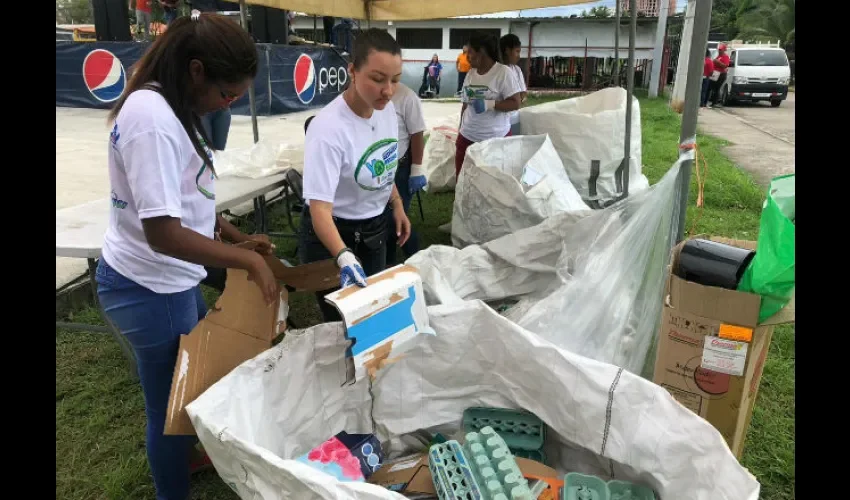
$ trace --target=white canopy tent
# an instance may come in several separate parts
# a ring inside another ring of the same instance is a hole
[[[246,4],[286,10],[295,10],[316,15],[372,20],[393,21],[434,19],[508,11],[592,3],[592,0],[492,0],[488,2],[459,2],[452,0],[239,0],[241,23],[247,29]],[[685,218],[694,150],[688,147],[695,139],[704,47],[706,47],[711,13],[712,0],[688,0],[686,24],[692,23],[685,95],[679,153],[685,156],[681,171],[682,194],[678,207],[678,240],[683,239]],[[624,148],[624,161],[628,161],[630,154],[630,141],[634,79],[635,44],[637,20],[637,1],[631,1],[630,29],[627,70],[627,101]],[[249,97],[255,143],[259,140],[253,86],[249,90]],[[624,196],[628,196],[628,168],[625,168]],[[619,36],[615,42],[615,53],[618,52]],[[619,24],[619,0],[617,6],[617,24]],[[236,4],[237,0],[228,0]]]

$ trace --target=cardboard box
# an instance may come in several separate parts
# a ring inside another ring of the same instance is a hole
[[[741,457],[747,430],[751,420],[764,365],[775,325],[794,322],[795,316],[794,300],[774,316],[759,324],[758,320],[761,296],[722,288],[705,286],[684,280],[676,275],[681,244],[674,249],[669,280],[666,287],[653,381],[666,389],[680,403],[704,418],[718,429],[735,455]],[[756,242],[716,238],[710,239],[746,249],[756,249]]]
[[[228,269],[224,292],[208,313],[188,335],[181,336],[168,405],[164,434],[169,435],[194,435],[195,431],[184,408],[237,366],[271,347],[273,340],[285,330],[288,311],[288,288],[300,291],[314,291],[325,290],[339,285],[339,271],[334,261],[328,260],[289,268],[274,256],[267,256],[266,260],[281,284],[279,301],[267,306],[259,288],[249,279],[246,270]]]
[[[385,463],[367,482],[382,486],[390,490],[412,498],[423,496],[437,496],[431,475],[427,453],[423,453],[404,457]],[[554,485],[556,494],[564,482],[559,480],[557,470],[537,462],[519,457],[514,457],[524,477],[529,478],[530,483],[537,479],[543,479],[547,482]]]
[[[346,330],[346,338],[354,340],[348,351],[353,364],[354,381],[361,380],[367,373],[373,380],[377,370],[399,359],[408,341],[420,333],[435,334],[430,328],[421,277],[416,269],[407,265],[399,265],[367,278],[368,287],[351,286],[327,295],[326,300],[340,311]]]
[[[368,482],[385,487],[391,491],[405,495],[409,497],[421,495],[436,495],[436,493],[428,465],[428,455],[424,453],[404,457],[384,463],[382,467],[372,475]]]

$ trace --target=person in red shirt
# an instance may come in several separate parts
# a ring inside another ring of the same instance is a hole
[[[714,70],[714,65],[710,55],[709,49],[706,49],[704,61],[704,67],[701,90],[700,107],[706,107],[708,100],[711,81],[710,78]]]
[[[720,91],[722,86],[726,80],[728,68],[730,62],[730,58],[726,53],[727,46],[724,44],[719,44],[718,49],[719,54],[713,61],[713,70],[719,72],[719,78],[711,83],[711,107],[716,106]]]
[[[137,31],[137,35],[142,36],[144,40],[148,40],[150,37],[150,27],[152,20],[152,10],[150,0],[135,0],[135,10]]]

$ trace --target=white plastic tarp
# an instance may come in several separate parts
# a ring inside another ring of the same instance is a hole
[[[430,193],[436,193],[454,190],[456,183],[456,171],[455,166],[456,144],[458,129],[448,126],[439,126],[431,129],[425,146],[423,157],[423,166],[427,180],[426,191]]]
[[[367,379],[345,386],[347,345],[341,323],[322,324],[306,330],[289,332],[281,343],[236,368],[186,408],[203,445],[222,479],[245,500],[333,499],[338,500],[405,500],[401,495],[372,484],[339,481],[294,459],[341,431],[377,434],[389,459],[425,449],[431,432],[457,438],[464,409],[475,406],[531,409],[547,425],[545,451],[552,465],[561,473],[575,471],[638,482],[654,488],[660,500],[758,500],[759,485],[755,478],[740,466],[716,428],[675,401],[663,388],[617,367],[575,355],[515,325],[479,301],[429,308],[430,320],[437,336],[418,336],[404,358],[380,370],[371,388]]]
[[[232,149],[214,152],[214,163],[218,177],[243,177],[257,179],[280,173],[291,168],[303,173],[303,145],[294,145],[270,139],[262,139],[249,148],[239,149]]]
[[[621,168],[624,155],[627,91],[619,86],[601,90],[585,96],[551,102],[520,109],[520,127],[522,135],[549,134],[570,179],[584,200],[594,208],[603,206],[623,195],[625,168]],[[633,98],[631,124],[629,175],[629,194],[635,194],[649,187],[648,179],[642,174],[641,159],[641,130],[640,107],[637,99]]]
[[[561,347],[589,358],[623,367],[635,374],[642,373],[658,330],[666,272],[674,236],[679,185],[677,181],[680,163],[676,163],[656,185],[604,209],[553,215],[540,224],[479,245],[472,245],[461,249],[444,246],[432,246],[419,252],[406,262],[421,271],[427,304],[451,304],[477,299],[491,302],[518,301],[504,313],[512,321]],[[453,219],[452,230],[454,235],[456,223]]]
[[[473,144],[467,150],[461,173],[456,185],[451,228],[453,244],[458,247],[486,242],[538,224],[557,214],[590,209],[582,200],[566,173],[550,138],[545,135],[528,135],[492,139]]]

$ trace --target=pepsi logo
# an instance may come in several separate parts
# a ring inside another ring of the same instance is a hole
[[[301,54],[298,58],[295,65],[293,78],[296,94],[299,100],[304,104],[310,104],[314,99],[316,92],[316,73],[314,64],[312,58],[305,54]]]
[[[296,61],[294,69],[293,79],[296,95],[303,104],[310,104],[317,95],[327,92],[338,93],[344,89],[347,83],[348,74],[345,67],[321,68],[317,70],[311,57],[306,54],[301,54]]]
[[[126,76],[124,68],[120,60],[110,51],[102,49],[95,49],[86,56],[83,63],[83,74],[85,85],[92,95],[98,100],[105,103],[109,103],[118,99],[124,90],[126,83]]]

